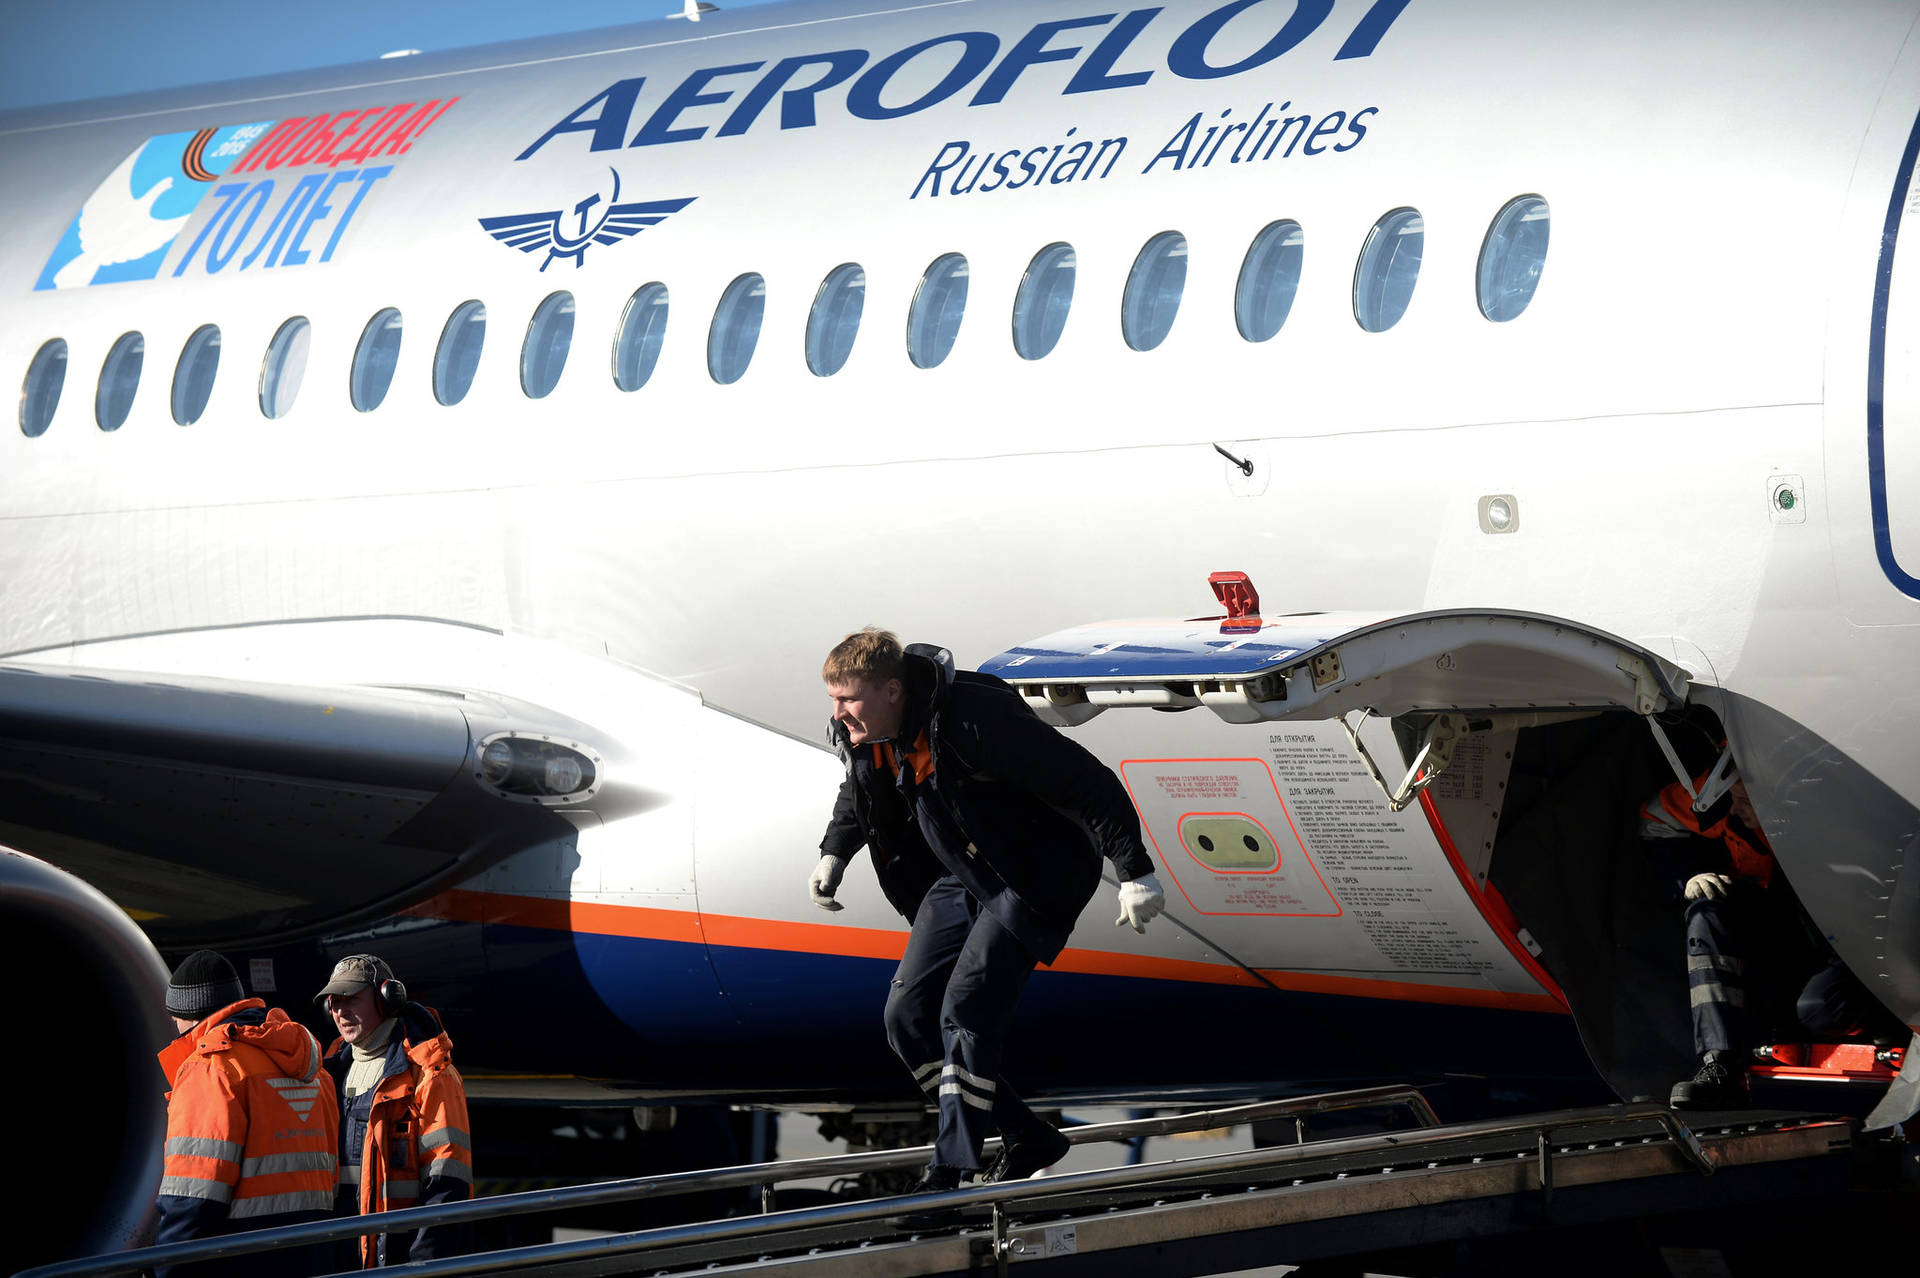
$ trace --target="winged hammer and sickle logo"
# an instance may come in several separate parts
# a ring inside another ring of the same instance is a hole
[[[604,198],[597,191],[565,210],[559,209],[478,219],[483,229],[506,245],[528,253],[547,251],[540,268],[543,273],[556,259],[571,258],[577,268],[584,264],[584,255],[592,244],[614,245],[693,203],[693,198],[620,203],[621,178],[612,167],[612,192]]]

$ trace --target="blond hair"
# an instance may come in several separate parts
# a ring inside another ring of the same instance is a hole
[[[822,667],[822,680],[829,685],[856,683],[882,684],[891,679],[904,677],[904,653],[899,639],[892,632],[869,626],[845,636],[829,653]]]

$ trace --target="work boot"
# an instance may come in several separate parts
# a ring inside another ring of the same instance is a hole
[[[1061,1160],[1071,1148],[1071,1142],[1064,1134],[1049,1127],[1018,1140],[1006,1139],[998,1157],[978,1178],[980,1183],[995,1183],[1025,1179]]]
[[[960,1187],[961,1169],[934,1163],[924,1169],[919,1179],[902,1196],[917,1196],[951,1191]],[[953,1222],[955,1208],[941,1209],[935,1208],[898,1214],[886,1218],[886,1224],[897,1229],[922,1230]]]
[[[1701,1066],[1691,1080],[1675,1083],[1670,1096],[1670,1108],[1714,1110],[1745,1108],[1750,1104],[1748,1076],[1738,1054],[1730,1051],[1710,1051],[1704,1054]]]

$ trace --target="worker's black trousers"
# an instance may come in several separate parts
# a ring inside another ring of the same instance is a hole
[[[1780,975],[1761,973],[1755,982],[1743,956],[1751,952],[1759,890],[1738,882],[1731,896],[1686,903],[1686,930],[1689,997],[1696,1051],[1745,1051],[1753,1046],[1753,1021],[1748,994],[1766,986],[1790,994],[1793,985],[1779,986]],[[1818,1040],[1844,1039],[1862,1033],[1870,1021],[1872,999],[1839,958],[1833,957],[1803,982],[1790,1012],[1795,1025],[1782,1023],[1772,1027],[1783,1032],[1802,1031]]]
[[[886,1002],[885,1023],[890,1044],[925,1092],[937,1102],[939,1117],[934,1163],[956,1169],[979,1169],[981,1144],[996,1126],[1003,1137],[1018,1141],[1046,1126],[1000,1078],[1004,1038],[1037,959],[977,903],[953,876],[943,876],[928,890],[915,916],[907,946]]]
[[[1689,901],[1686,906],[1687,975],[1695,1051],[1744,1051],[1751,1046],[1747,1010],[1746,973],[1738,907],[1730,897]]]

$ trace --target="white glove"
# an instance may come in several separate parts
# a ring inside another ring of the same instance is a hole
[[[1165,911],[1165,895],[1153,874],[1149,874],[1120,885],[1118,899],[1121,914],[1115,925],[1129,924],[1138,933],[1144,933],[1147,923]]]
[[[1685,883],[1684,896],[1688,902],[1707,900],[1725,899],[1729,894],[1733,881],[1730,875],[1719,873],[1702,873],[1693,876]]]
[[[813,903],[825,910],[838,911],[845,908],[834,899],[847,863],[846,859],[828,854],[821,857],[809,880],[808,886]]]

